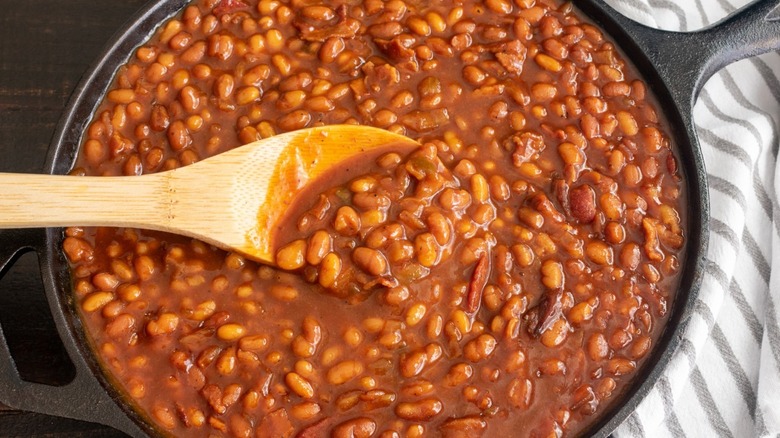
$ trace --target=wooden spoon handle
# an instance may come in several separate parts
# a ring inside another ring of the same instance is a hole
[[[135,177],[85,177],[73,176],[0,173],[0,228],[20,228],[77,226],[121,226],[154,228],[160,229],[159,222],[164,221],[166,205],[160,194],[165,192],[165,179],[154,175]]]

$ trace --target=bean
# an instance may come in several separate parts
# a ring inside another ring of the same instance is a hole
[[[200,92],[194,87],[189,85],[182,88],[179,93],[179,100],[184,108],[186,110],[190,113],[196,112],[201,103]]]
[[[307,247],[306,258],[306,262],[312,265],[318,265],[331,250],[331,237],[325,230],[319,230],[310,237]]]
[[[651,338],[649,336],[643,335],[634,340],[630,348],[630,355],[633,360],[638,360],[645,356],[651,348],[652,342]]]
[[[636,367],[636,363],[628,359],[624,358],[617,357],[609,360],[606,367],[608,372],[616,376],[624,375],[632,372]]]
[[[402,356],[399,362],[400,373],[406,378],[417,376],[422,372],[428,361],[427,354],[423,351],[416,351]]]
[[[114,339],[127,339],[135,328],[136,320],[131,314],[123,313],[116,316],[112,321],[107,324],[105,329],[107,334]]]
[[[385,210],[389,207],[391,203],[390,199],[386,196],[373,193],[358,192],[354,194],[352,200],[354,205],[364,210]]]
[[[278,119],[277,123],[280,128],[285,131],[292,131],[305,128],[310,124],[312,117],[308,111],[304,110],[296,110]]]
[[[595,219],[596,213],[596,206],[595,191],[588,185],[581,185],[571,189],[569,192],[569,202],[572,214],[577,220],[583,223],[590,223]]]
[[[491,10],[499,14],[509,14],[512,10],[512,5],[510,1],[506,0],[486,0],[485,5]]]
[[[637,122],[631,113],[624,111],[619,111],[616,116],[619,126],[621,130],[625,135],[630,136],[634,136],[639,132],[639,128]]]
[[[354,209],[348,206],[344,206],[339,208],[336,214],[334,225],[335,230],[341,234],[347,236],[353,235],[358,232],[361,226],[360,217]]]
[[[112,291],[116,289],[120,282],[118,278],[114,275],[110,273],[104,272],[95,275],[92,280],[93,285],[100,290],[105,291]]]
[[[236,93],[235,99],[238,105],[247,105],[257,100],[261,97],[261,92],[257,87],[253,86],[249,86],[240,88]]]
[[[178,328],[180,319],[179,316],[173,313],[168,312],[160,314],[155,320],[149,321],[146,326],[146,332],[151,336],[161,336],[171,334]]]
[[[533,384],[529,379],[515,378],[510,383],[508,389],[508,397],[513,406],[520,408],[528,408],[532,402],[533,392]]]
[[[528,207],[521,207],[518,211],[518,217],[522,222],[531,227],[535,229],[541,228],[544,223],[544,217],[537,211]]]
[[[542,344],[550,348],[559,346],[564,342],[567,337],[570,330],[570,326],[565,318],[559,318],[553,323],[551,327],[543,332],[540,337]]]
[[[279,284],[273,284],[270,289],[270,294],[275,298],[281,301],[286,302],[291,302],[297,299],[299,295],[298,290],[294,287],[289,285]]]
[[[114,103],[124,104],[128,104],[134,101],[136,97],[134,90],[130,89],[117,89],[110,91],[107,95],[107,99]]]
[[[326,288],[333,287],[337,280],[337,279],[341,272],[342,268],[342,262],[340,257],[336,254],[331,252],[324,257],[320,266],[318,280],[321,285]]]
[[[326,6],[318,5],[313,5],[301,8],[300,15],[307,18],[320,21],[327,21],[333,19],[336,13],[330,8]]]
[[[373,38],[380,39],[389,40],[403,32],[403,28],[399,22],[386,22],[373,25],[368,28],[368,32]]]
[[[153,412],[155,418],[163,428],[171,430],[176,426],[177,422],[176,416],[174,414],[170,409],[166,407],[161,406],[154,409]]]
[[[93,312],[101,308],[105,305],[112,301],[114,297],[113,293],[103,291],[105,292],[96,292],[89,295],[82,301],[82,309],[86,312]]]
[[[322,328],[319,322],[315,319],[307,316],[303,319],[301,335],[306,341],[316,345],[321,341],[322,337]]]
[[[395,412],[397,416],[403,419],[413,421],[427,421],[439,414],[443,410],[443,405],[441,401],[435,398],[428,398],[414,402],[404,402],[396,404]]]
[[[455,386],[459,386],[468,381],[473,375],[473,368],[471,365],[464,363],[459,363],[452,366],[445,377],[445,383],[449,386],[453,387]]]
[[[534,252],[528,245],[524,244],[518,244],[512,246],[511,250],[516,260],[518,265],[522,267],[526,267],[530,266],[533,262],[535,258]]]
[[[387,260],[381,252],[367,247],[357,247],[352,254],[352,258],[356,265],[371,275],[378,276],[386,273],[388,266]]]
[[[537,64],[544,69],[553,72],[560,72],[563,67],[561,63],[556,59],[550,56],[543,53],[538,53],[534,58]]]
[[[465,344],[464,351],[464,356],[469,360],[473,362],[479,362],[491,356],[495,350],[497,344],[496,339],[491,335],[487,334],[483,334]]]
[[[227,341],[231,341],[236,340],[242,337],[246,332],[246,328],[240,324],[232,323],[228,323],[230,324],[225,324],[219,327],[217,331],[217,336],[221,339]]]
[[[472,321],[466,312],[461,309],[456,309],[451,316],[451,320],[454,325],[458,330],[461,335],[467,334],[471,332],[472,326]]]
[[[576,324],[580,324],[593,318],[593,307],[590,302],[584,301],[576,305],[569,311],[568,318],[572,323]]]
[[[599,361],[607,357],[609,353],[609,347],[605,337],[600,333],[596,333],[589,338],[587,347],[590,358],[594,361]]]
[[[417,259],[420,264],[425,267],[431,267],[438,263],[439,256],[439,250],[434,235],[430,233],[425,233],[418,235],[415,239],[414,248]]]
[[[321,412],[321,408],[320,405],[314,402],[304,402],[293,406],[290,410],[291,415],[296,418],[300,420],[308,420],[313,418]]]
[[[219,373],[224,376],[232,375],[235,370],[236,366],[236,354],[234,349],[225,349],[216,359],[216,368]]]
[[[241,350],[253,352],[259,352],[264,350],[268,347],[269,341],[268,337],[261,335],[253,335],[249,336],[245,336],[239,340],[238,345]]]
[[[546,102],[551,100],[557,96],[558,91],[555,85],[547,83],[537,83],[531,86],[531,95],[532,99],[536,102]]]
[[[417,303],[412,305],[409,309],[406,314],[406,322],[409,327],[414,326],[420,323],[424,317],[426,313],[427,309],[426,305],[422,303]]]
[[[285,375],[285,382],[288,387],[295,393],[299,396],[305,399],[311,399],[314,395],[314,390],[310,382],[298,374],[294,372],[290,372]]]
[[[363,340],[363,333],[358,329],[354,327],[350,327],[345,333],[343,337],[347,344],[354,347],[360,344]]]
[[[393,107],[398,109],[406,107],[410,105],[414,102],[414,97],[412,93],[406,90],[397,93],[390,101],[390,102]]]
[[[429,36],[431,33],[431,27],[428,22],[423,19],[419,17],[412,16],[408,19],[406,23],[410,30],[418,35],[423,36]]]
[[[174,19],[165,24],[159,36],[160,40],[164,43],[168,43],[171,38],[172,38],[182,30],[182,22],[178,20]]]
[[[475,66],[466,66],[463,70],[463,76],[466,81],[473,85],[479,85],[483,83],[487,78],[486,74],[482,70]]]
[[[601,379],[598,384],[596,388],[596,392],[601,400],[605,400],[611,396],[616,387],[616,381],[610,377],[606,377]]]
[[[620,224],[616,222],[610,222],[606,224],[605,232],[605,236],[608,242],[614,244],[619,244],[624,242],[626,238],[626,232],[624,227]]]
[[[548,54],[558,60],[563,60],[568,57],[569,51],[566,45],[561,41],[557,39],[553,38],[548,38],[543,41],[542,46],[545,51]]]
[[[582,150],[578,147],[572,143],[568,142],[562,142],[558,147],[558,152],[561,158],[566,164],[573,165],[579,165],[584,164],[585,160],[585,156]]]
[[[598,121],[593,115],[589,114],[583,114],[580,121],[581,125],[582,131],[586,138],[593,139],[601,136],[601,129]]]
[[[565,375],[567,370],[566,364],[559,359],[553,358],[545,360],[540,364],[539,371],[542,375],[552,376],[557,375]]]
[[[407,428],[406,437],[411,438],[420,438],[425,436],[426,431],[424,426],[419,424],[413,424]]]
[[[546,260],[542,265],[541,269],[542,277],[542,283],[548,288],[553,290],[562,288],[564,283],[564,276],[563,267],[560,262],[552,260]]]
[[[331,434],[332,438],[368,438],[374,435],[377,429],[376,423],[371,419],[364,417],[360,417],[338,424],[333,430]]]
[[[167,131],[167,137],[171,147],[176,151],[179,151],[190,146],[193,140],[188,129],[183,121],[177,120],[172,122]]]
[[[613,254],[612,249],[605,243],[601,241],[595,241],[595,240],[588,243],[585,249],[585,253],[590,260],[599,265],[612,265],[613,261]]]
[[[139,286],[135,284],[123,284],[118,287],[117,291],[120,298],[126,302],[131,302],[136,300],[141,297],[142,292]]]
[[[333,385],[341,385],[351,380],[360,375],[364,372],[364,367],[360,362],[354,361],[343,361],[330,368],[327,373],[326,378],[329,383]]]
[[[624,82],[609,82],[603,86],[602,90],[605,96],[610,97],[627,96],[631,93],[632,89],[628,83]]]
[[[504,177],[500,175],[494,175],[490,177],[489,182],[491,196],[496,200],[502,202],[509,200],[511,194],[509,185]]]

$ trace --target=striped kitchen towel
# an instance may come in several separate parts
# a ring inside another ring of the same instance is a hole
[[[639,407],[615,433],[620,437],[780,437],[780,222],[779,183],[776,179],[778,148],[780,144],[780,53],[770,53],[733,64],[718,73],[705,85],[694,110],[694,118],[707,167],[711,204],[710,243],[705,262],[705,274],[693,317],[681,345],[666,371]],[[747,4],[750,0],[607,0],[615,9],[644,24],[669,30],[691,31],[714,23]]]

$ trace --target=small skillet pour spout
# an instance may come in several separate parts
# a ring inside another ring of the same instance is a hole
[[[239,252],[253,259],[270,264],[274,264],[273,231],[286,208],[309,182],[346,159],[382,146],[397,146],[402,149],[409,149],[418,143],[406,137],[376,128],[347,125],[337,125],[294,131],[251,143],[188,166],[156,174],[120,177],[89,177],[40,175],[0,174],[0,186],[4,187],[0,200],[0,228],[60,227],[65,226],[108,226],[141,228],[176,233],[196,238],[221,248]]]

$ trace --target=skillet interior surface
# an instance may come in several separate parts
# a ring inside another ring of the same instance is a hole
[[[589,8],[590,0],[576,4],[614,39],[650,86],[668,122],[685,177],[688,203],[687,246],[680,288],[666,329],[645,365],[644,369],[627,390],[625,395],[587,431],[587,435],[606,436],[630,414],[660,375],[678,343],[697,291],[701,275],[701,260],[706,248],[706,228],[708,217],[708,204],[704,168],[691,120],[690,108],[683,107],[658,72],[656,64],[630,37],[612,14]],[[60,174],[67,173],[73,165],[84,128],[113,77],[116,68],[124,62],[135,47],[144,41],[155,26],[185,5],[184,0],[176,0],[160,3],[153,2],[121,32],[77,89],[55,134],[46,169],[50,173]],[[93,373],[111,397],[119,402],[124,412],[141,425],[141,429],[133,430],[111,418],[97,419],[136,435],[153,432],[153,428],[136,414],[127,404],[121,402],[122,398],[102,371],[90,348],[73,301],[69,268],[61,252],[62,234],[60,230],[48,230],[44,268],[44,280],[50,299],[58,304],[59,310],[55,309],[55,319],[67,328],[60,330],[71,350],[84,358],[88,368],[79,368],[78,373]]]

